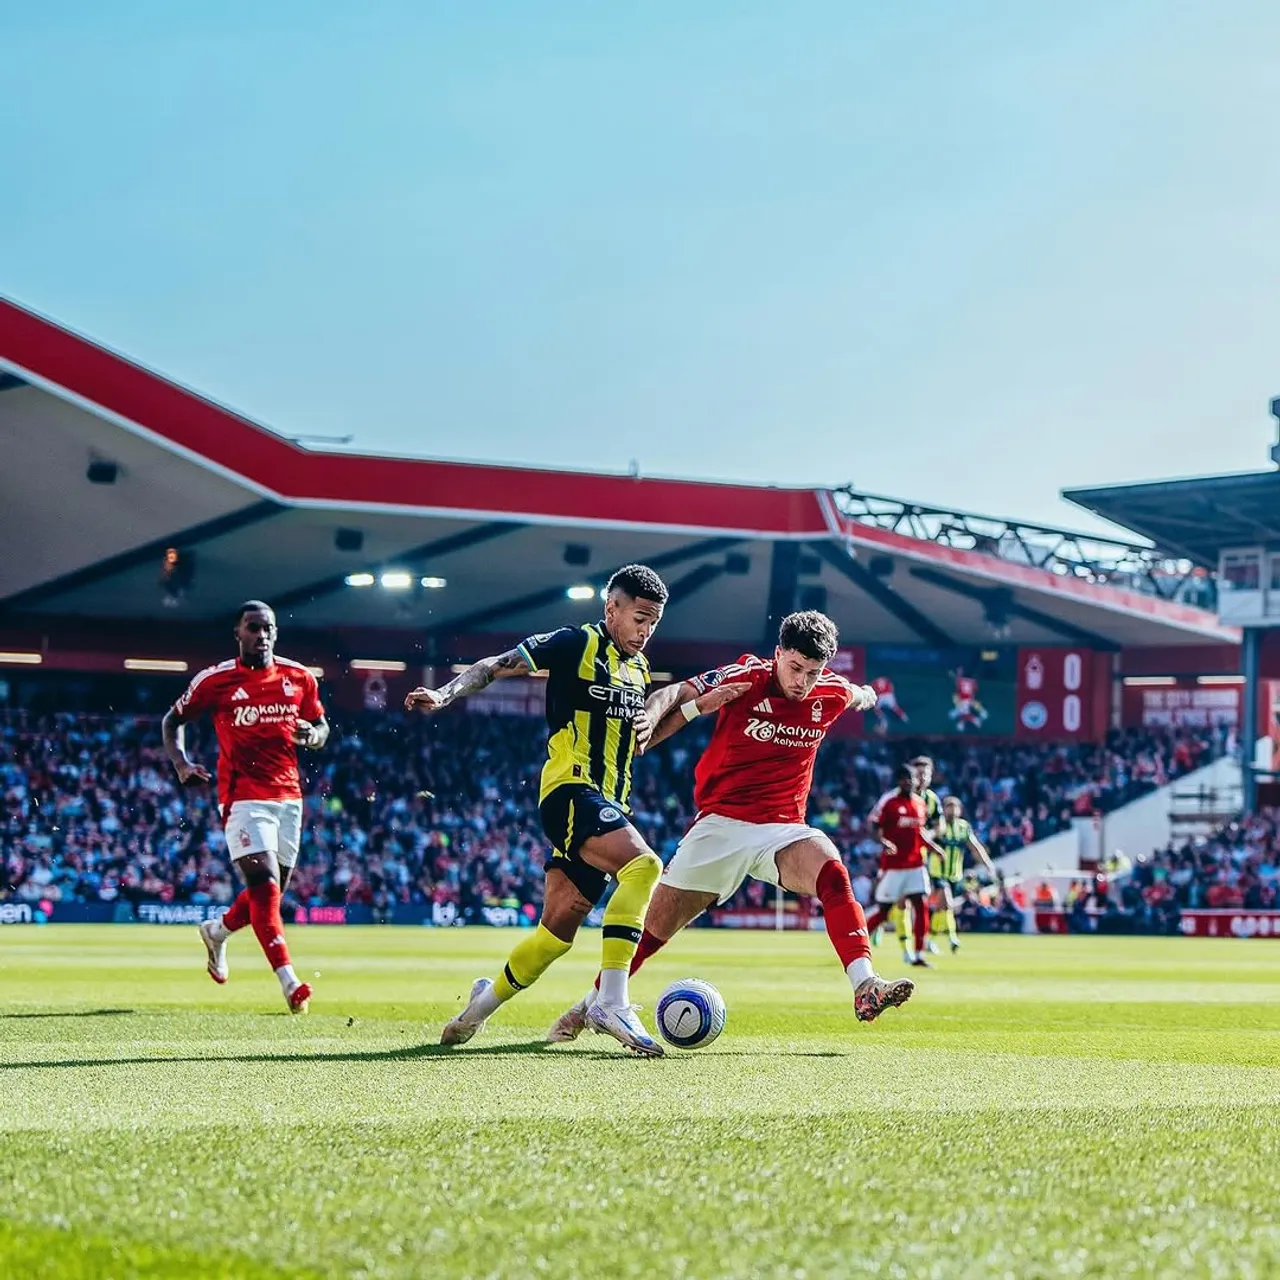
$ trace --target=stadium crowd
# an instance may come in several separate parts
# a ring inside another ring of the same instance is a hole
[[[287,897],[296,905],[366,904],[381,913],[396,903],[451,903],[466,920],[485,904],[539,904],[546,846],[537,817],[538,778],[546,732],[540,720],[459,712],[428,721],[389,714],[339,718],[327,751],[306,759],[304,848]],[[226,903],[236,891],[211,788],[180,789],[161,749],[158,717],[12,711],[0,714],[0,899]],[[1105,745],[1035,746],[946,742],[926,746],[937,757],[936,788],[961,796],[978,835],[996,857],[1065,828],[1073,816],[1110,810],[1212,758],[1225,744],[1205,732],[1143,731],[1116,733]],[[893,765],[923,744],[829,741],[818,756],[810,817],[844,852],[861,896],[869,896],[878,846],[863,817],[891,782]],[[692,820],[692,769],[710,726],[694,725],[644,759],[637,768],[633,803],[638,827],[665,861]],[[1151,884],[1187,893],[1206,865],[1204,852],[1169,852],[1150,866]],[[1262,875],[1236,855],[1262,838],[1250,829],[1223,857],[1239,867],[1230,884],[1244,894],[1261,892]],[[214,745],[207,729],[195,732],[195,754],[213,766]],[[767,889],[755,883],[743,891],[742,905],[764,902]],[[1274,821],[1267,839],[1274,871]]]
[[[1200,836],[1133,859],[1117,856],[1099,876],[1071,883],[1062,899],[1045,885],[1037,891],[1037,905],[1066,912],[1068,929],[1078,932],[1176,932],[1182,910],[1214,909],[1269,910],[1280,907],[1280,810],[1270,809],[1243,820],[1231,822],[1211,836]]]

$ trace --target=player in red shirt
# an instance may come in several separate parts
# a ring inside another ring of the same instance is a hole
[[[909,717],[898,702],[893,681],[887,677],[881,676],[871,680],[871,687],[876,695],[877,700],[873,709],[876,719],[874,731],[881,735],[887,734],[889,727],[888,714],[894,715],[900,723],[907,724]]]
[[[631,973],[710,905],[730,899],[748,877],[821,899],[828,935],[854,990],[854,1009],[858,1020],[871,1021],[886,1009],[905,1003],[914,988],[910,980],[887,982],[874,975],[866,921],[839,853],[826,834],[807,825],[805,817],[816,752],[831,725],[848,709],[869,710],[876,696],[868,686],[857,687],[825,668],[839,644],[835,625],[826,615],[812,611],[789,615],[782,624],[778,646],[771,662],[751,655],[683,683],[678,704],[656,726],[648,749],[702,713],[707,703],[733,689],[736,696],[720,705],[715,731],[695,770],[696,820],[679,845],[651,901]],[[551,1041],[573,1040],[583,1028],[593,992],[559,1018],[549,1034]]]
[[[961,667],[954,672],[955,690],[953,697],[953,708],[949,715],[955,722],[958,729],[962,730],[967,726],[980,730],[987,717],[987,711],[978,699],[978,682],[976,678],[965,675]]]
[[[897,789],[879,800],[869,819],[881,838],[880,874],[875,891],[876,908],[868,920],[868,927],[873,931],[881,926],[895,906],[909,911],[912,921],[914,949],[909,963],[919,967],[932,967],[923,955],[929,930],[928,898],[930,886],[925,860],[926,847],[930,847],[941,853],[928,834],[929,819],[925,801],[918,791],[918,774],[910,764],[902,764],[896,774]]]
[[[318,750],[330,736],[315,677],[306,666],[273,653],[278,629],[272,608],[255,599],[241,606],[234,630],[240,655],[199,672],[164,718],[162,728],[165,750],[183,786],[211,783],[209,771],[189,758],[184,743],[184,724],[206,713],[213,718],[219,749],[217,776],[219,805],[230,856],[247,885],[220,920],[206,921],[199,929],[208,954],[208,972],[216,983],[227,982],[226,942],[230,934],[250,923],[293,1013],[305,1013],[313,990],[294,973],[285,939],[280,903],[298,857],[303,803],[296,749]]]

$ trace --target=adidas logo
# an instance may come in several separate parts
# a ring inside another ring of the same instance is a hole
[[[231,698],[231,701],[244,701],[249,699],[249,696],[242,686],[235,691]]]
[[[773,710],[767,697],[753,708],[755,712],[767,715],[773,715]]]

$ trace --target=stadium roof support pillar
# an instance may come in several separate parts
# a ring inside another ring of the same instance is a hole
[[[528,526],[522,522],[501,521],[481,524],[444,537],[407,549],[378,567],[373,572],[392,566],[412,566],[418,562],[427,562],[427,568],[432,560],[520,531]],[[350,568],[280,594],[273,603],[278,615],[286,610],[335,593],[343,588]]]
[[[799,573],[800,544],[790,541],[776,541],[772,546],[769,593],[762,645],[762,653],[769,653],[775,648],[782,619],[794,609]]]
[[[445,620],[431,630],[437,633],[463,633],[501,619],[545,607],[563,598],[570,583],[566,582],[499,603],[460,617]],[[658,570],[691,560],[720,553],[738,544],[743,539],[735,537],[717,537],[696,542],[648,557],[645,562],[649,567]]]
[[[1117,648],[1116,644],[1095,632],[1016,601],[1006,589],[988,589],[956,579],[947,574],[928,568],[913,568],[910,572],[917,579],[976,601],[1007,614],[1019,617],[1074,643],[1086,645],[1100,652],[1111,652]]]
[[[910,629],[920,640],[934,648],[955,648],[955,641],[929,618],[895,591],[887,582],[872,573],[844,549],[830,542],[814,542],[809,544],[816,553],[900,622]]]
[[[168,548],[175,547],[185,551],[217,538],[269,519],[288,509],[285,505],[271,500],[263,500],[227,514],[174,533],[19,592],[0,600],[0,614],[12,609],[27,608],[65,592],[95,584],[142,565],[153,563],[159,568],[161,557]]]
[[[1244,813],[1249,814],[1255,812],[1257,804],[1257,777],[1256,766],[1259,723],[1258,711],[1260,696],[1260,683],[1259,674],[1262,631],[1254,626],[1244,629],[1242,641],[1242,669],[1244,677],[1244,705],[1242,711],[1242,767],[1241,774]],[[1276,768],[1276,762],[1272,760],[1272,768]]]
[[[708,586],[726,573],[726,566],[722,563],[708,563],[699,565],[679,579],[668,584],[669,594],[668,608],[673,607],[683,602]]]

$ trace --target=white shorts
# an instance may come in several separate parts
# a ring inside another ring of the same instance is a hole
[[[881,873],[875,889],[875,900],[878,905],[895,905],[905,897],[916,894],[927,895],[930,891],[930,882],[925,867],[919,867],[905,870],[890,870]]]
[[[896,711],[898,707],[895,693],[886,693],[878,696],[876,707],[889,711]]]
[[[775,856],[779,851],[800,841],[813,838],[828,842],[826,834],[805,825],[784,823],[755,824],[710,813],[698,820],[680,842],[673,857],[664,869],[662,882],[678,889],[716,894],[719,902],[728,900],[748,877],[775,885],[779,883]]]
[[[272,801],[246,800],[233,802],[227,812],[224,830],[229,854],[233,861],[256,853],[271,852],[283,868],[296,865],[299,851],[303,805],[301,800]]]

